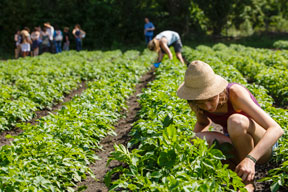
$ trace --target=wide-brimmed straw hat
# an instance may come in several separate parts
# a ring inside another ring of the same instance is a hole
[[[153,40],[152,38],[151,42],[150,40],[147,46],[149,50],[158,52],[160,49],[160,47],[159,40],[158,40],[154,38]]]
[[[211,67],[207,64],[201,61],[193,61],[188,67],[188,68],[185,73],[184,81],[179,87],[177,91],[177,94],[180,98],[188,100],[204,100],[210,98],[219,94],[227,87],[228,83],[225,79],[220,76],[215,74]]]

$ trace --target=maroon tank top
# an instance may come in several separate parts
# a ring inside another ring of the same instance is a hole
[[[241,114],[245,116],[250,117],[249,115],[244,112],[237,112],[234,110],[229,98],[228,96],[228,100],[227,102],[228,106],[228,110],[227,113],[223,114],[216,114],[210,113],[206,111],[204,111],[204,114],[211,119],[214,123],[219,124],[223,127],[223,129],[224,133],[228,133],[227,126],[227,121],[230,115],[237,113],[237,114]],[[260,107],[260,106],[256,99],[248,89],[246,88],[249,93],[251,98],[254,102],[256,104]],[[232,85],[233,85],[238,83],[229,83],[226,88],[229,97],[229,92]],[[241,85],[243,88],[244,86]],[[239,85],[241,84],[238,84]]]

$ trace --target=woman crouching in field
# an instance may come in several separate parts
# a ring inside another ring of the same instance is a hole
[[[245,187],[249,192],[254,190],[254,186],[255,166],[256,162],[261,164],[267,162],[271,158],[273,148],[281,136],[284,132],[278,124],[265,112],[261,108],[253,95],[246,88],[239,84],[233,83],[229,83],[221,77],[215,74],[211,67],[207,64],[201,61],[193,61],[186,70],[184,82],[179,87],[176,94],[181,98],[187,100],[189,105],[196,115],[197,119],[194,130],[197,137],[206,138],[207,142],[211,145],[215,139],[220,143],[228,142],[232,144],[235,149],[236,156],[235,161],[236,166],[235,171],[238,175],[244,181]],[[211,121],[218,124],[222,125],[224,134],[218,132],[208,131]]]

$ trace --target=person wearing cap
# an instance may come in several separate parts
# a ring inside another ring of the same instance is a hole
[[[169,48],[171,46],[173,46],[176,54],[176,56],[181,63],[184,64],[184,61],[181,53],[182,45],[180,37],[178,33],[176,32],[167,30],[160,33],[148,43],[148,49],[152,51],[156,51],[158,54],[158,56],[157,63],[161,63],[162,60],[165,53],[167,54],[170,60],[174,57],[173,56]]]
[[[236,83],[228,83],[225,79],[220,76],[215,74],[211,67],[207,64],[201,61],[193,61],[188,67],[185,73],[184,81],[179,87],[177,91],[177,96],[188,101],[190,108],[195,112],[197,120],[194,129],[197,137],[206,139],[210,146],[216,138],[220,144],[226,142],[231,143],[235,151],[235,159],[233,159],[236,166],[235,171],[242,179],[248,191],[254,191],[254,186],[255,166],[256,162],[262,164],[270,160],[274,148],[277,144],[277,141],[284,132],[280,126],[261,108],[254,96],[250,93],[248,89],[241,85]],[[208,131],[211,121],[218,124],[222,125],[223,129],[223,134],[215,131]]]

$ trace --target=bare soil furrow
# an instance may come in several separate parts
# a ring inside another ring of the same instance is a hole
[[[87,179],[82,182],[78,184],[78,188],[82,186],[86,186],[85,192],[104,192],[108,191],[108,190],[104,183],[104,177],[107,172],[114,167],[122,165],[116,161],[112,161],[109,165],[109,167],[106,166],[110,152],[114,151],[114,144],[126,144],[130,139],[129,132],[132,127],[133,123],[137,120],[137,113],[140,109],[140,105],[137,101],[138,97],[136,96],[141,92],[143,88],[147,87],[148,82],[153,81],[155,77],[154,73],[154,69],[152,69],[142,77],[138,85],[136,85],[135,92],[127,101],[128,108],[126,112],[126,117],[119,120],[115,126],[115,131],[117,134],[117,136],[108,136],[104,138],[101,142],[102,150],[97,150],[97,155],[101,160],[96,161],[95,163],[90,166],[90,168],[96,176],[96,181],[91,177],[87,177]]]
[[[60,102],[54,105],[53,105],[51,109],[46,109],[40,110],[35,112],[36,116],[34,118],[27,122],[27,123],[36,124],[38,119],[39,119],[45,116],[49,115],[49,113],[57,113],[58,110],[61,109],[63,105],[71,100],[74,96],[79,95],[86,89],[87,89],[86,81],[82,81],[79,85],[77,89],[73,90],[68,94],[64,94],[64,96],[63,101]],[[10,130],[4,131],[0,133],[0,146],[6,145],[11,143],[10,142],[14,139],[8,139],[7,140],[6,135],[8,135],[16,136],[23,132],[23,130],[17,127],[15,127]]]

